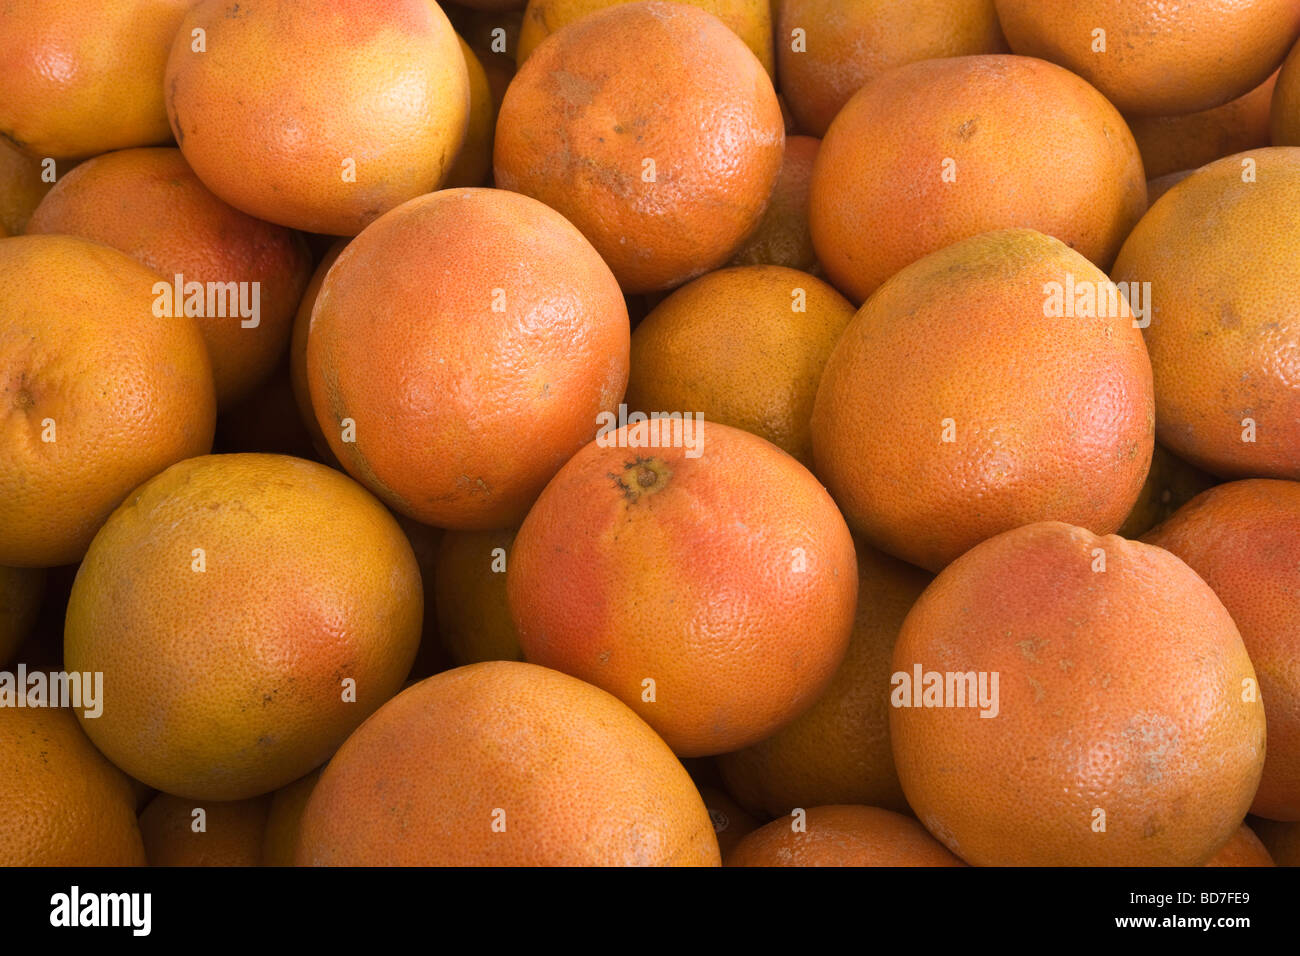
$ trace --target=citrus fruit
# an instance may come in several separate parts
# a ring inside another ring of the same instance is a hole
[[[678,3],[640,2],[621,4],[580,19],[559,31],[524,62],[508,89],[498,119],[493,160],[497,186],[534,197],[561,212],[592,242],[628,294],[668,289],[724,264],[758,225],[780,171],[785,137],[780,110],[770,78],[744,43],[715,17],[697,8]]]
[[[1144,170],[1149,179],[1155,179],[1175,172],[1194,169],[1220,158],[1248,150],[1268,146],[1270,141],[1269,116],[1277,76],[1276,72],[1253,90],[1236,99],[1212,109],[1174,116],[1131,117],[1128,122],[1143,159]]]
[[[794,459],[760,437],[717,423],[659,419],[610,431],[577,453],[550,482],[521,526],[510,555],[507,586],[509,604],[526,660],[569,673],[609,691],[640,714],[680,756],[702,756],[737,749],[766,738],[811,706],[830,681],[846,651],[853,620],[857,581],[853,542],[835,505],[815,478]]]
[[[1163,116],[1190,113],[1217,107],[1254,89],[1279,65],[1300,32],[1300,6],[1292,0],[994,0],[1002,27],[1013,52],[1056,62],[1085,78],[1126,114]]]
[[[1167,192],[1180,182],[1192,174],[1197,170],[1183,170],[1149,180],[1147,185],[1149,201],[1152,205]]]
[[[1232,618],[1209,586],[1179,559],[1159,548],[1056,522],[1039,522],[1006,532],[971,549],[941,573],[907,614],[894,651],[890,726],[895,762],[908,802],[923,824],[954,853],[973,865],[1199,865],[1208,861],[1235,833],[1253,798],[1265,756],[1265,721],[1255,672]]]
[[[1251,826],[1268,851],[1277,866],[1291,867],[1300,866],[1300,823],[1289,823],[1251,818]]]
[[[771,11],[768,0],[680,0],[714,15],[735,33],[754,54],[770,76],[775,72]],[[540,43],[561,28],[592,13],[619,5],[628,0],[529,0],[518,37],[517,61],[521,66]]]
[[[396,510],[427,524],[458,529],[489,529],[516,526],[538,493],[563,462],[596,434],[599,413],[615,407],[626,385],[629,332],[626,307],[614,276],[590,244],[562,215],[531,198],[501,190],[447,189],[412,201],[384,217],[346,247],[326,276],[313,309],[307,341],[307,377],[318,423],[342,465]]]
[[[96,5],[91,16],[85,4],[76,0],[11,0],[4,7],[4,24],[0,34],[0,134],[36,158],[77,159],[121,148],[167,143],[170,137],[163,101],[163,74],[168,50],[190,0],[116,0]]]
[[[396,518],[412,548],[420,573],[424,608],[419,647],[407,680],[409,684],[454,666],[440,636],[436,586],[436,567],[440,546],[445,533],[442,529],[430,527],[396,513]]]
[[[52,707],[0,707],[0,866],[139,866],[146,862],[137,822],[130,780],[93,747],[70,710]]]
[[[470,101],[465,137],[460,150],[444,181],[445,188],[483,186],[490,177],[497,105],[494,101],[487,74],[477,56],[466,41],[458,36],[459,45],[466,64],[469,85]]]
[[[895,67],[920,60],[1004,52],[1008,49],[1000,31],[992,0],[859,0],[851,4],[834,0],[783,0],[779,7],[776,37],[781,89],[801,131],[823,137],[833,119],[853,95],[871,79]]]
[[[649,313],[632,334],[627,406],[634,411],[700,413],[709,421],[745,429],[772,442],[807,465],[811,465],[810,419],[820,374],[840,334],[854,314],[853,306],[828,284],[808,274],[780,266],[745,266],[714,271],[676,290]]]
[[[520,662],[487,662],[451,670],[418,683],[389,702],[351,736],[326,767],[303,813],[297,853],[298,865],[718,865],[720,855],[707,811],[691,779],[661,739],[630,710],[604,691],[555,671]]]
[[[1204,865],[1212,867],[1271,867],[1276,865],[1267,849],[1252,830],[1243,823],[1218,853]]]
[[[140,813],[139,823],[149,866],[247,867],[260,865],[264,832],[267,824],[270,796],[262,796],[240,801],[201,802],[160,793]]]
[[[189,316],[158,316],[154,309],[158,275],[117,250],[78,238],[62,236],[26,236],[0,239],[0,398],[7,410],[0,427],[0,566],[51,566],[79,561],[100,525],[131,489],[176,461],[209,451],[214,431],[215,405],[210,362],[199,330]]]
[[[1262,817],[1300,822],[1300,605],[1295,596],[1300,593],[1300,482],[1256,479],[1221,484],[1194,498],[1142,539],[1176,554],[1210,585],[1233,617],[1256,671],[1268,724],[1268,749],[1261,781],[1250,812]]]
[[[881,549],[934,572],[990,535],[1038,520],[1066,520],[1107,534],[1118,528],[1135,503],[1147,473],[1153,446],[1153,405],[1150,366],[1132,312],[1103,273],[1059,241],[1029,230],[1006,230],[966,239],[924,258],[895,275],[853,318],[825,366],[811,421],[815,466],[854,531]]]
[[[1271,142],[1276,146],[1300,147],[1300,42],[1297,42],[1284,64],[1277,79],[1270,111]]]
[[[304,425],[311,437],[312,445],[322,460],[333,464],[335,460],[313,409],[307,373],[307,343],[313,309],[326,275],[350,239],[338,239],[327,248],[317,264],[304,291],[293,321],[289,352],[290,378],[297,407]]]
[[[1003,228],[1028,227],[1057,238],[1103,269],[1109,267],[1123,240],[1146,207],[1145,182],[1139,151],[1122,117],[1103,96],[1078,77],[1055,65],[1025,57],[993,55],[930,60],[895,68],[864,86],[838,115],[824,138],[813,173],[810,200],[811,233],[818,258],[831,282],[859,304],[895,272],[927,254],[974,235]]]
[[[465,138],[470,104],[469,77],[456,34],[439,6],[426,0],[391,0],[380,5],[363,0],[336,0],[326,5],[307,0],[245,5],[232,17],[226,0],[199,0],[187,13],[168,57],[165,81],[167,112],[176,140],[196,174],[217,196],[246,213],[286,226],[328,234],[353,235],[383,213],[409,199],[438,188],[450,170]],[[195,49],[194,30],[205,31],[205,49]]]
[[[804,829],[795,829],[796,819],[790,816],[777,819],[746,836],[726,860],[727,866],[835,866],[864,867],[963,866],[962,862],[939,843],[914,819],[878,807],[851,805],[829,805],[805,809],[798,823]]]
[[[810,709],[766,740],[716,758],[728,791],[746,806],[769,817],[781,817],[796,808],[855,803],[902,811],[907,809],[893,761],[889,735],[889,696],[893,647],[905,615],[932,578],[928,574],[859,542],[856,550],[859,576],[857,606],[848,650],[831,683]]]
[[[745,836],[762,825],[763,821],[748,812],[724,791],[716,786],[700,785],[699,792],[706,806],[718,843],[721,857],[725,861],[734,849]]]
[[[19,149],[10,141],[0,136],[0,237],[18,235],[22,233],[32,212],[53,184],[44,180],[42,163]]]
[[[271,797],[262,850],[261,864],[265,866],[289,867],[294,865],[298,835],[304,810],[321,772],[317,770],[276,791]]]
[[[26,232],[75,235],[117,248],[160,274],[170,287],[171,312],[193,316],[207,345],[219,404],[224,408],[244,397],[269,377],[288,345],[292,319],[312,269],[303,238],[286,229],[255,219],[229,206],[206,189],[175,148],[129,149],[89,159],[63,176],[33,213]]]
[[[450,531],[443,535],[438,549],[433,577],[436,596],[438,632],[451,658],[457,665],[493,660],[522,660],[523,656],[507,604],[506,582],[509,552],[515,537],[513,530],[478,532]]]
[[[1271,148],[1218,160],[1176,185],[1143,217],[1125,243],[1112,271],[1115,282],[1149,283],[1150,323],[1144,333],[1153,371],[1157,412],[1157,438],[1180,458],[1224,478],[1257,477],[1300,478],[1300,391],[1296,377],[1300,338],[1300,148]]]
[[[323,762],[359,723],[400,688],[416,653],[422,609],[419,572],[409,544],[390,514],[360,486],[334,470],[308,461],[273,455],[217,455],[190,459],[173,466],[135,491],[98,533],[78,573],[67,611],[64,659],[69,670],[102,672],[110,696],[100,719],[85,722],[86,732],[110,759],[137,779],[173,795],[203,800],[238,800],[269,792],[298,778]]]
[[[812,170],[821,140],[806,136],[787,136],[781,169],[766,210],[757,227],[741,245],[730,261],[731,265],[776,265],[812,272],[820,271],[812,243],[808,214]]]

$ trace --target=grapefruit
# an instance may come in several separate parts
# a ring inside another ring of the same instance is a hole
[[[728,790],[745,806],[772,818],[787,815],[795,808],[857,803],[903,812],[907,807],[894,765],[889,736],[889,696],[893,647],[906,614],[932,578],[928,574],[859,542],[856,550],[859,576],[857,606],[848,650],[830,685],[808,711],[768,738],[749,747],[719,756],[717,762]]]
[[[51,566],[79,561],[99,527],[133,488],[177,461],[209,451],[214,433],[215,401],[211,369],[203,338],[191,317],[157,315],[155,287],[163,278],[119,251],[82,239],[64,236],[23,236],[0,240],[0,401],[6,409],[0,428],[0,566]]]
[[[794,459],[760,437],[722,424],[701,421],[689,433],[682,422],[655,421],[621,427],[580,450],[556,475],[530,511],[515,540],[506,581],[510,608],[526,660],[563,671],[607,690],[638,712],[680,756],[703,756],[738,749],[768,737],[812,705],[827,686],[846,652],[858,588],[853,542],[835,505],[815,478]]]
[[[830,286],[809,274],[778,266],[748,266],[718,270],[682,286],[654,308],[632,334],[627,403],[632,411],[702,413],[708,421],[738,427],[762,436],[809,466],[811,462],[810,418],[822,369],[854,311],[852,305]]]
[[[1296,365],[1300,347],[1300,148],[1270,148],[1218,160],[1182,181],[1162,197],[1129,235],[1111,273],[1116,283],[1149,283],[1150,323],[1144,333],[1153,371],[1157,413],[1157,438],[1179,457],[1222,478],[1268,477],[1300,479],[1300,386]]]
[[[568,458],[596,434],[599,413],[615,408],[626,386],[630,336],[625,303],[610,269],[573,225],[535,199],[501,190],[443,190],[402,205],[350,243],[327,273],[313,308],[306,345],[307,373],[313,408],[331,450],[345,468],[395,510],[426,524],[469,531],[516,526],[547,481]]]
[[[593,244],[629,294],[669,289],[726,263],[759,223],[781,168],[785,132],[774,88],[760,61],[716,16],[680,3],[642,2],[620,4],[570,23],[524,62],[506,94],[497,123],[494,165],[497,186],[537,198],[567,216]]]
[[[1056,522],[1039,522],[990,538],[956,560],[937,577],[906,616],[894,652],[890,726],[895,762],[909,804],[926,827],[951,850],[972,865],[1063,866],[1199,866],[1214,856],[1237,830],[1255,794],[1265,757],[1265,719],[1254,669],[1233,619],[1210,587],[1179,559],[1163,549]]]
[[[1038,520],[1065,520],[1105,533],[1115,532],[1135,504],[1147,474],[1153,446],[1153,403],[1150,365],[1133,313],[1103,273],[1057,240],[1029,230],[1006,230],[966,239],[918,261],[893,277],[856,315],[834,349],[822,375],[811,422],[815,470],[826,483],[852,529],[880,549],[935,572],[986,537]]]
[[[521,662],[487,662],[451,670],[418,683],[389,702],[351,736],[326,767],[303,812],[296,859],[299,865],[549,866],[578,865],[719,865],[719,851],[707,811],[689,775],[660,738],[634,713],[606,692],[557,672]]]
[[[389,209],[438,187],[449,173],[465,139],[470,106],[470,80],[456,34],[438,4],[424,0],[337,0],[325,5],[309,0],[279,0],[275,3],[245,5],[232,16],[227,0],[199,0],[186,15],[169,54],[164,82],[168,119],[184,156],[207,187],[232,206],[258,218],[307,231],[352,236]],[[204,31],[204,48],[196,49],[195,30]]]
[[[174,286],[181,275],[183,295],[172,297],[172,311],[193,315],[209,351],[219,405],[229,407],[269,378],[287,348],[293,316],[312,270],[303,238],[281,227],[252,218],[220,201],[198,180],[179,151],[172,148],[122,150],[86,161],[61,178],[32,215],[26,232],[75,235],[117,248],[152,269]]]
[[[322,764],[355,727],[402,686],[416,653],[422,614],[420,575],[409,544],[392,516],[356,482],[320,464],[276,455],[222,455],[194,458],[177,464],[138,488],[104,525],[79,569],[67,610],[64,657],[69,670],[102,672],[110,696],[100,719],[85,722],[86,731],[108,758],[136,778],[170,794],[200,800],[239,800],[273,791]]]
[[[1300,6],[1292,0],[995,0],[1000,22],[1013,52],[1056,62],[1085,78],[1126,114],[1164,116],[1190,113],[1220,106],[1251,91],[1275,70],[1300,32]]]
[[[1103,269],[1108,268],[1125,237],[1146,208],[1145,180],[1139,150],[1120,113],[1099,93],[1074,74],[1039,59],[993,55],[930,60],[895,68],[863,87],[840,112],[824,138],[813,173],[810,200],[811,234],[818,258],[832,284],[860,304],[888,278],[915,260],[963,239],[994,229],[1029,227],[1059,239]]]
[[[800,130],[821,137],[853,94],[876,76],[907,63],[938,58],[1007,52],[992,0],[859,0],[850,4],[836,0],[782,0],[777,19],[777,53],[782,91]]]
[[[130,780],[93,747],[70,710],[44,707],[5,707],[0,707],[0,866],[140,866],[146,863]]]
[[[777,819],[746,836],[726,860],[727,866],[778,866],[903,867],[926,866],[962,866],[963,862],[950,853],[912,818],[880,808],[854,805],[828,805],[798,811],[802,816]]]
[[[1233,617],[1257,673],[1268,724],[1268,748],[1263,775],[1250,811],[1258,816],[1287,821],[1300,821],[1300,605],[1295,596],[1300,593],[1300,482],[1258,479],[1221,484],[1194,498],[1142,539],[1176,554],[1210,585]]]

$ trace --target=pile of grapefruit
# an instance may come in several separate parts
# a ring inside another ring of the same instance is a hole
[[[639,0],[108,0],[10,0],[0,27],[0,865],[130,865],[1262,866],[1300,864],[1300,2],[1296,0]]]

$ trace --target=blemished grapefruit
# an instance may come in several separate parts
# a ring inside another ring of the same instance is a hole
[[[727,866],[792,866],[883,867],[964,866],[963,862],[947,850],[914,819],[885,809],[856,805],[829,805],[800,809],[793,814],[776,819],[745,837],[725,861]]]
[[[773,84],[754,54],[720,20],[698,8],[679,3],[639,2],[616,5],[571,23],[534,51],[509,86],[498,119],[493,162],[497,186],[536,198],[564,214],[590,240],[629,294],[669,289],[726,263],[759,223],[781,168],[785,130]]]
[[[303,813],[296,860],[299,865],[700,865],[718,866],[720,853],[707,810],[690,777],[666,745],[635,713],[604,691],[555,671],[522,662],[487,662],[447,671],[412,686],[387,704],[353,734],[326,767]]]
[[[849,4],[839,0],[784,0],[779,4],[776,45],[782,91],[801,131],[823,137],[833,119],[858,89],[880,74],[907,63],[937,58],[1007,52],[992,0],[858,0]]]
[[[836,342],[854,314],[853,306],[830,285],[804,272],[777,266],[747,266],[718,270],[682,286],[654,308],[637,327],[631,338],[631,365],[626,402],[631,411],[702,413],[706,420],[744,429],[767,439],[808,466],[813,458],[809,425],[820,374]]]
[[[1060,241],[1029,230],[1005,230],[964,240],[927,257],[898,273],[858,312],[839,341],[823,372],[811,423],[815,466],[854,531],[879,548],[934,572],[989,536],[1037,520],[1064,520],[1107,534],[1117,530],[1135,503],[1146,477],[1153,447],[1153,402],[1150,366],[1134,314],[1103,273]]]
[[[310,255],[302,238],[291,231],[248,216],[218,199],[198,179],[175,148],[121,150],[88,160],[63,176],[33,213],[26,232],[75,235],[117,248],[161,275],[174,288],[180,275],[182,295],[172,295],[172,309],[193,315],[208,348],[219,405],[227,408],[269,378],[288,345],[293,316],[311,273]]]
[[[199,0],[185,16],[169,54],[164,82],[168,119],[185,158],[208,188],[232,206],[270,222],[318,233],[352,236],[389,209],[439,187],[452,168],[465,138],[470,106],[470,80],[456,33],[439,6],[427,0],[334,0],[325,6],[313,0],[290,0],[248,5],[230,17],[227,0]],[[203,31],[203,49],[196,49],[195,31]]]
[[[1013,52],[1056,62],[1088,80],[1125,114],[1162,116],[1183,114],[1215,108],[1251,91],[1275,70],[1300,32],[1300,6],[1292,0],[995,0],[1000,23]]]
[[[1258,816],[1287,821],[1300,821],[1300,602],[1296,598],[1300,591],[1300,482],[1258,479],[1221,484],[1194,498],[1142,539],[1176,554],[1210,585],[1233,617],[1258,675],[1268,726],[1268,748],[1263,775],[1250,811]]]
[[[0,42],[0,138],[10,140],[35,158],[78,159],[118,149],[167,143],[170,138],[163,97],[164,67],[170,45],[191,0],[115,0],[95,5],[93,17],[80,0],[10,0],[5,6]]]
[[[825,689],[847,650],[858,586],[853,541],[835,505],[815,477],[794,459],[759,436],[717,423],[659,419],[610,431],[577,453],[547,486],[520,529],[511,552],[506,592],[526,660],[564,671],[609,691],[640,714],[680,756],[703,756],[737,749],[766,738],[808,708]]]
[[[14,659],[20,645],[27,639],[37,621],[45,591],[46,571],[42,568],[17,568],[0,566],[0,667]]]
[[[443,535],[436,553],[434,580],[439,637],[455,664],[463,665],[492,660],[523,660],[523,655],[508,606],[506,587],[509,553],[515,537],[514,529],[476,532],[450,531]]]
[[[769,0],[680,0],[714,15],[733,31],[755,55],[769,75],[774,75],[773,24]],[[521,66],[540,43],[565,26],[595,12],[624,3],[629,0],[529,0],[519,32],[516,60]]]
[[[315,414],[331,450],[346,469],[394,509],[426,524],[467,530],[516,527],[551,475],[596,434],[599,414],[616,408],[626,386],[630,335],[625,302],[614,277],[588,241],[563,216],[534,199],[502,190],[448,189],[408,202],[384,217],[347,245],[326,275],[312,312],[306,346],[307,374]]]
[[[25,236],[0,239],[0,404],[8,410],[0,425],[0,566],[51,566],[78,562],[101,524],[132,489],[176,461],[209,451],[215,429],[215,395],[207,350],[194,320],[184,315],[157,315],[154,286],[163,278],[121,252],[87,240],[64,236]]]
[[[0,866],[140,866],[146,863],[130,780],[91,745],[71,711],[60,708],[0,706]]]
[[[1204,865],[1208,867],[1272,867],[1276,865],[1267,849],[1256,834],[1246,824],[1242,824],[1219,852]]]
[[[742,244],[730,261],[730,265],[776,265],[814,273],[820,271],[812,241],[809,220],[809,202],[812,171],[821,140],[806,136],[787,136],[781,168],[767,207],[757,227]]]
[[[1300,389],[1296,385],[1296,356],[1300,349],[1300,147],[1262,149],[1218,160],[1177,184],[1156,203],[1128,237],[1111,273],[1116,283],[1149,283],[1150,325],[1143,330],[1154,375],[1158,439],[1181,458],[1223,478],[1267,477],[1300,479]]]
[[[416,654],[422,615],[421,578],[409,544],[393,517],[362,487],[338,472],[312,462],[275,455],[220,455],[195,458],[177,464],[134,491],[98,533],[78,573],[67,611],[64,651],[68,670],[102,672],[110,696],[100,718],[85,721],[86,732],[106,755],[135,778],[172,795],[208,800],[239,800],[275,790],[319,766],[366,717],[400,688]]]
[[[922,61],[891,70],[862,88],[836,118],[823,141],[812,177],[810,216],[813,244],[829,280],[858,304],[907,264],[960,240],[992,230],[1024,227],[1051,234],[1105,270],[1146,207],[1145,180],[1139,150],[1120,113],[1099,93],[1074,74],[1049,63],[1026,57],[991,55]]]
[[[762,742],[715,758],[729,792],[745,806],[772,818],[788,814],[795,808],[840,804],[863,804],[905,812],[906,804],[894,765],[889,735],[889,696],[893,647],[905,616],[931,579],[931,575],[859,542],[856,549],[859,578],[857,607],[848,650],[830,685],[809,710]]]
[[[1265,758],[1265,720],[1257,676],[1233,619],[1209,586],[1178,558],[1160,548],[1056,522],[1040,522],[1009,531],[978,545],[939,574],[905,619],[894,652],[890,726],[895,762],[909,804],[926,827],[952,851],[973,865],[1066,866],[1195,866],[1207,862],[1235,833],[1254,797]]]
[[[271,797],[266,795],[238,801],[197,801],[160,793],[140,813],[139,822],[149,866],[243,867],[260,865]]]

